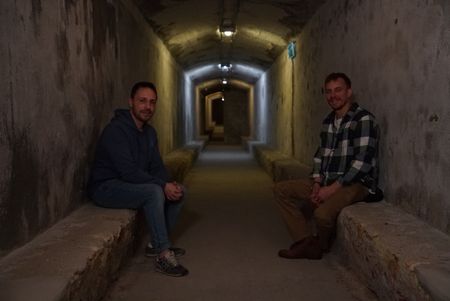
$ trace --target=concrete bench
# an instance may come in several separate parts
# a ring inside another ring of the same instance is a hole
[[[265,145],[256,145],[252,148],[254,148],[253,154],[256,159],[260,165],[271,177],[273,180],[275,177],[275,173],[274,162],[281,160],[285,160],[290,158],[280,152],[273,149],[272,148]]]
[[[86,204],[22,247],[9,254],[0,261],[0,300],[24,301],[29,300],[43,301],[62,300],[99,300],[105,293],[109,283],[113,278],[124,261],[133,252],[133,243],[136,231],[136,212],[129,210],[118,210],[99,208],[91,204]]]
[[[133,210],[123,210],[100,208],[90,203],[84,205],[22,247],[15,250],[0,260],[0,300],[12,300],[16,301],[27,300],[43,301],[64,300],[100,300],[105,294],[109,284],[116,276],[119,269],[134,251],[142,230],[142,223],[141,215]],[[176,180],[181,182],[196,158],[198,153],[203,148],[203,143],[194,143],[165,156],[164,161],[168,164],[168,168]]]
[[[383,201],[378,203],[358,203],[344,209],[339,216],[338,221],[337,246],[339,253],[351,267],[382,300],[450,300],[450,237],[400,209]]]
[[[450,237],[400,209],[386,202],[382,201],[377,203],[358,203],[343,209],[338,218],[337,227],[337,239],[333,248],[350,268],[355,271],[372,291],[382,300],[450,300]],[[270,174],[275,182],[309,176],[311,168],[266,146],[257,145],[255,156],[264,169]]]
[[[192,166],[198,156],[198,154],[204,147],[204,141],[197,141],[199,142],[192,143],[182,148],[176,150],[164,156],[163,160],[166,167],[172,179],[176,181],[181,183],[189,170]]]
[[[284,180],[289,180],[296,179],[304,177],[309,177],[312,168],[298,161],[271,148],[264,145],[259,145],[259,144],[254,146],[254,156],[261,166],[272,178],[276,182]]]

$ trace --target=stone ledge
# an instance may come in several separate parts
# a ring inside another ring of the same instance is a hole
[[[355,272],[366,281],[368,287],[374,291],[381,300],[450,300],[450,237],[432,227],[400,209],[383,201],[378,203],[359,203],[345,208],[338,217],[337,248]]]
[[[254,155],[256,159],[262,168],[270,175],[273,180],[274,178],[274,165],[273,163],[278,160],[290,159],[289,158],[289,157],[283,154],[282,153],[271,148],[266,145],[255,145],[254,148]]]
[[[273,162],[273,178],[276,183],[280,181],[297,179],[302,178],[309,178],[311,173],[312,168],[304,164],[303,164],[296,160],[291,158],[285,159],[280,159]]]
[[[256,159],[262,167],[272,178],[276,182],[284,180],[289,180],[301,178],[305,178],[309,177],[311,171],[311,167],[301,163],[293,158],[288,156],[265,145],[256,144],[252,147],[254,147],[254,154]]]
[[[129,210],[119,210],[100,208],[90,204],[86,204],[38,236],[29,243],[5,256],[0,262],[0,300],[13,300],[17,301],[26,300],[97,300],[103,297],[109,284],[122,264],[129,256],[133,250],[137,225],[136,212]]]
[[[242,144],[243,148],[249,152],[250,154],[254,155],[256,147],[263,146],[267,144],[257,140],[252,140],[252,138],[250,137],[242,136],[241,139]]]
[[[178,182],[182,183],[186,175],[192,166],[198,156],[199,152],[204,148],[205,142],[203,141],[196,141],[191,143],[184,146],[184,147],[171,152],[164,156],[163,160],[166,167],[172,179]]]

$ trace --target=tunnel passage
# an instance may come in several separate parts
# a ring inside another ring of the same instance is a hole
[[[380,180],[390,202],[446,234],[450,234],[449,213],[450,203],[444,188],[450,182],[448,149],[450,140],[448,131],[450,70],[450,22],[448,1],[332,0],[315,1],[159,0],[40,1],[8,0],[0,3],[0,72],[1,76],[0,137],[0,255],[5,255],[28,242],[87,202],[84,185],[100,130],[109,120],[114,109],[127,106],[128,90],[134,82],[144,79],[154,81],[159,90],[160,100],[152,125],[157,129],[161,153],[164,157],[178,148],[203,138],[206,126],[202,90],[211,81],[219,82],[225,77],[248,85],[248,130],[232,137],[246,136],[308,165],[318,143],[317,129],[328,110],[322,94],[323,79],[329,72],[344,71],[354,80],[353,90],[357,101],[376,115],[384,138],[380,153]],[[296,46],[296,57],[289,57],[286,47],[290,41]],[[226,116],[224,111],[224,142]]]
[[[221,80],[219,81],[213,81],[201,88],[200,110],[198,116],[202,116],[201,123],[200,135],[206,135],[210,141],[221,142],[228,144],[242,144],[242,137],[249,137],[253,112],[249,111],[252,105],[254,100],[250,98],[250,92],[251,86],[242,84],[236,85],[234,80],[225,83]]]

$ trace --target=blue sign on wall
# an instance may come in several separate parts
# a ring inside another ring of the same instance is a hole
[[[294,41],[293,41],[288,44],[288,56],[290,59],[294,59],[296,55],[296,46]]]

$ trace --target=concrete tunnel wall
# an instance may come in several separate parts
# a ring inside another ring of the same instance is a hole
[[[184,133],[184,108],[180,108],[186,82],[184,74],[161,41],[157,38],[131,0],[39,1],[16,0],[12,1],[1,1],[0,6],[0,89],[1,93],[0,114],[0,255],[23,244],[85,202],[84,188],[96,141],[101,130],[111,117],[113,109],[120,107],[126,108],[129,90],[134,82],[140,80],[151,80],[158,86],[159,100],[157,112],[152,123],[158,130],[161,153],[165,154],[185,142],[185,138],[176,133]]]
[[[449,129],[450,113],[450,2],[443,0],[426,1],[420,0],[361,0],[357,1],[333,0],[324,5],[309,22],[300,35],[296,37],[297,57],[290,62],[285,51],[256,86],[256,91],[261,95],[266,93],[267,105],[257,108],[260,134],[264,132],[261,128],[261,114],[266,114],[267,143],[307,164],[312,165],[311,159],[317,147],[320,123],[329,110],[322,92],[323,78],[331,72],[339,71],[347,73],[351,77],[356,101],[375,114],[381,129],[380,155],[381,169],[380,180],[386,196],[386,200],[421,218],[439,230],[450,234],[450,197],[444,190],[450,182],[450,133]],[[294,113],[292,126],[291,107]]]

